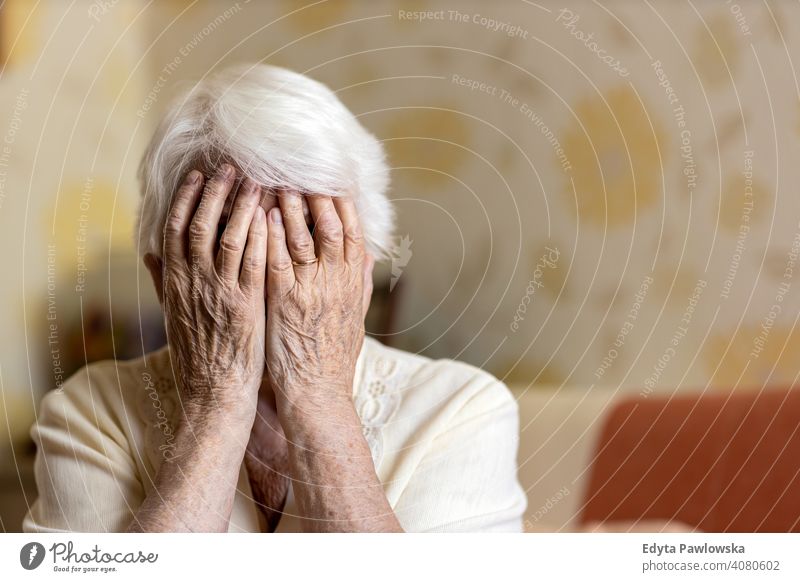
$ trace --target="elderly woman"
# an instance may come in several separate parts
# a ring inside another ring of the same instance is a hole
[[[40,495],[24,521],[25,531],[519,531],[526,500],[516,478],[517,405],[503,384],[482,370],[451,360],[435,360],[385,347],[364,334],[364,316],[370,300],[373,260],[386,257],[394,218],[386,193],[388,173],[381,146],[324,85],[290,71],[259,64],[232,68],[203,80],[175,101],[155,133],[139,169],[144,189],[139,222],[139,246],[164,311],[169,346],[135,361],[90,364],[44,400],[32,434],[38,448],[35,471]]]

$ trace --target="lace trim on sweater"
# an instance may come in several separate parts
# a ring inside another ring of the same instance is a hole
[[[363,433],[368,443],[375,466],[377,467],[383,457],[384,448],[383,429],[384,425],[390,421],[398,408],[401,399],[400,388],[401,376],[397,360],[378,355],[374,360],[366,362],[364,376],[354,400],[356,410],[361,420]]]

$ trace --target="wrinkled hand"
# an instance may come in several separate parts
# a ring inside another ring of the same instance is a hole
[[[303,531],[402,531],[377,475],[370,450],[352,396],[355,368],[364,338],[364,314],[370,298],[372,260],[366,252],[357,213],[351,197],[306,196],[314,224],[313,239],[303,219],[301,197],[295,193],[280,193],[279,207],[269,211],[267,274],[267,379],[275,396],[277,416],[285,435],[288,449],[288,469]]]
[[[258,392],[264,368],[265,305],[264,300],[267,225],[265,211],[259,206],[260,190],[251,180],[245,178],[239,186],[227,223],[217,246],[218,229],[225,204],[235,182],[235,169],[226,163],[207,183],[197,169],[188,174],[176,195],[165,225],[163,298],[168,339],[183,407],[189,412],[204,415],[218,413],[252,424]]]
[[[283,192],[278,195],[280,208],[270,209],[267,266],[267,376],[278,400],[298,408],[329,409],[331,405],[343,404],[352,406],[351,397],[356,362],[364,339],[364,316],[371,292],[372,259],[365,251],[362,232],[355,206],[351,197],[305,196],[315,225],[313,239],[304,219],[301,195],[293,192]]]

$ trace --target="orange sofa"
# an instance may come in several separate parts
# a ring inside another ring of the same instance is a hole
[[[581,523],[602,522],[607,524],[653,520],[676,520],[707,532],[800,532],[800,389],[770,390],[682,394],[674,397],[630,397],[617,401],[605,417],[589,464],[589,474],[579,511]]]

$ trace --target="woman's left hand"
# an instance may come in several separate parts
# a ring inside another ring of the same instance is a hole
[[[269,214],[268,239],[266,350],[267,377],[276,399],[277,414],[287,439],[290,477],[304,531],[403,531],[384,493],[352,399],[355,367],[364,339],[364,315],[371,293],[372,260],[366,253],[356,210],[351,197],[306,196],[314,223],[313,239],[303,217],[301,196],[295,193],[279,194],[280,209],[274,207]]]
[[[278,195],[280,207],[272,208],[269,215],[267,294],[267,374],[279,405],[309,412],[334,409],[339,405],[352,406],[352,390],[356,363],[364,338],[364,317],[371,293],[372,258],[366,253],[358,216],[352,198],[311,195],[303,197],[296,192],[285,192]],[[307,201],[314,224],[314,236],[310,232],[303,213],[303,198]]]

